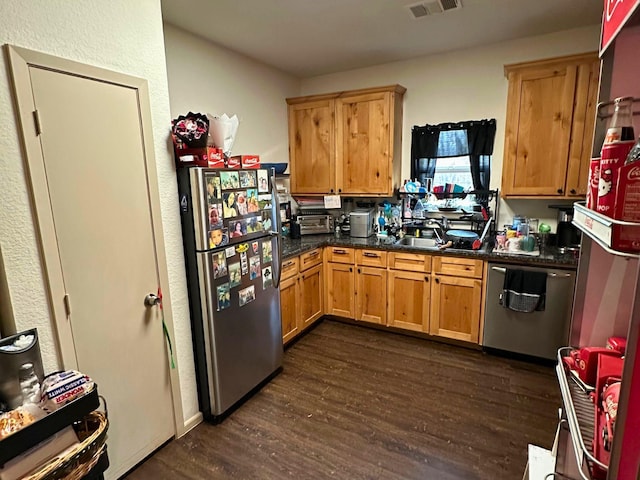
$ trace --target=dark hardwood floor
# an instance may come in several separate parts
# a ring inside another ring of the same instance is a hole
[[[554,436],[560,397],[552,368],[494,356],[463,348],[376,330],[325,320],[285,352],[284,371],[219,425],[201,424],[183,438],[168,443],[129,475],[127,479],[304,479],[327,478],[356,479],[473,479],[510,480],[521,479],[526,463],[528,442],[550,449]]]

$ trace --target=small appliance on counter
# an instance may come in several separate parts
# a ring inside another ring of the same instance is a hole
[[[366,209],[356,209],[349,214],[350,233],[350,237],[365,238],[372,236],[375,232],[374,227],[374,209]]]
[[[574,226],[572,222],[573,218],[573,205],[550,205],[549,208],[553,208],[558,210],[556,237],[556,243],[559,253],[577,252],[580,248],[580,233],[577,227]]]
[[[327,213],[312,213],[303,211],[295,215],[294,223],[297,224],[297,228],[299,232],[298,235],[301,236],[316,234],[323,234],[332,233],[334,230],[334,221],[333,216]]]

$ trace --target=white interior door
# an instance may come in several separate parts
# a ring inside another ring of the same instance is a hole
[[[108,450],[112,467],[106,473],[107,478],[118,478],[174,434],[174,422],[170,378],[159,307],[144,307],[144,297],[149,293],[156,293],[159,281],[148,179],[148,167],[142,130],[139,93],[138,89],[30,65],[28,69],[35,108],[38,113],[40,128],[39,138],[46,182],[43,186],[33,181],[33,189],[44,188],[49,193],[36,192],[33,198],[48,201],[50,205],[35,205],[39,216],[50,212],[64,291],[69,297],[70,310],[65,317],[70,326],[77,367],[95,380],[108,403],[109,415]],[[45,258],[48,270],[56,263],[50,258]],[[62,299],[52,298],[54,304]]]

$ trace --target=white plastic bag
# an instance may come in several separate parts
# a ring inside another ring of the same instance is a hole
[[[207,114],[210,122],[209,133],[209,142],[212,142],[214,147],[222,149],[225,155],[231,156],[231,152],[235,139],[239,124],[239,121],[237,115],[230,117],[226,114],[216,115]]]

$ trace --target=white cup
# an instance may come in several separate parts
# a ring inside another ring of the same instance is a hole
[[[507,239],[505,244],[507,251],[512,252],[520,252],[522,249],[522,237],[513,237]]]

